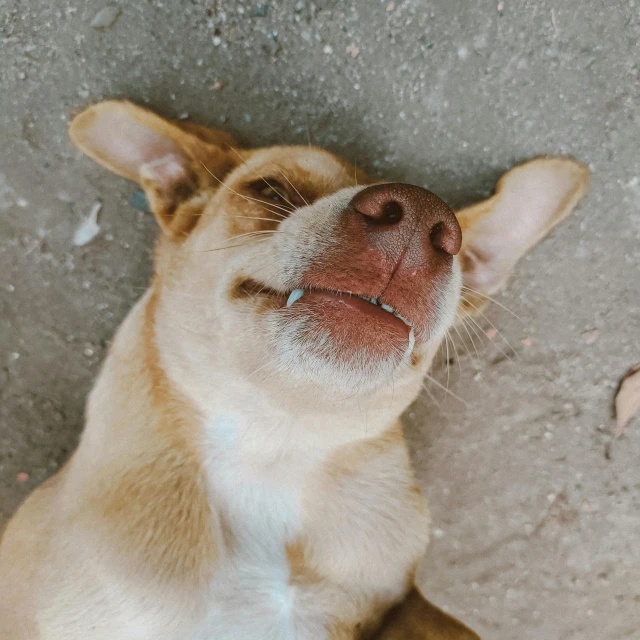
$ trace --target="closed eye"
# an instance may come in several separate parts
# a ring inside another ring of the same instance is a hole
[[[269,204],[272,204],[292,212],[298,206],[292,198],[288,189],[275,179],[261,179],[253,182],[248,185],[248,190],[252,192],[252,196]]]

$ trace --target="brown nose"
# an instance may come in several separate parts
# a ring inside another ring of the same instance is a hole
[[[390,183],[371,186],[358,193],[351,201],[350,208],[364,217],[368,227],[369,235],[377,236],[379,241],[394,244],[398,242],[406,243],[415,233],[424,238],[423,248],[435,251],[442,251],[450,255],[456,255],[460,249],[462,234],[457,219],[449,207],[437,196],[424,188],[402,183]]]

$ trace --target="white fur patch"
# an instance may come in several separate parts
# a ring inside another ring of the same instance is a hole
[[[208,450],[212,453],[206,464],[208,485],[218,514],[224,525],[228,546],[223,549],[220,567],[216,569],[214,582],[211,586],[211,608],[204,622],[192,636],[190,640],[293,640],[303,637],[323,638],[324,620],[304,620],[305,610],[298,605],[298,589],[290,583],[290,570],[286,551],[288,543],[295,539],[301,528],[301,487],[303,479],[286,462],[268,461],[245,450],[238,455],[244,437],[253,438],[246,430],[252,428],[244,416],[221,414],[207,426]],[[312,636],[301,636],[300,629],[304,628],[310,631],[314,627]]]

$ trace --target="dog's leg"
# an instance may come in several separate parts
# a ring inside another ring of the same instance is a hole
[[[415,586],[409,593],[404,600],[390,610],[383,619],[379,628],[370,636],[370,640],[480,640],[479,636],[459,621],[439,609],[425,599]]]

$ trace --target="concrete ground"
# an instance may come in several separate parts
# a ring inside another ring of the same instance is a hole
[[[3,147],[0,156],[0,388],[0,513],[5,521],[29,491],[58,469],[72,451],[81,428],[84,401],[114,330],[148,282],[155,225],[151,217],[127,204],[137,187],[104,171],[72,149],[65,132],[70,117],[80,107],[105,97],[126,97],[172,116],[226,128],[247,145],[314,142],[378,175],[428,186],[456,206],[486,196],[503,170],[536,154],[572,154],[589,165],[594,175],[590,192],[577,213],[522,262],[499,301],[522,319],[493,304],[481,326],[500,330],[496,338],[459,342],[448,385],[466,406],[432,384],[408,414],[407,431],[420,481],[430,499],[436,527],[422,574],[424,590],[433,600],[464,618],[488,639],[609,640],[640,638],[640,423],[613,439],[612,402],[620,376],[640,359],[640,249],[639,4],[636,0],[491,0],[475,2],[448,0],[309,0],[261,3],[208,0],[122,2],[116,24],[99,30],[90,23],[107,0],[0,1],[0,133]],[[74,247],[71,239],[79,223],[97,200],[103,203],[100,235],[86,247]],[[441,366],[433,375],[445,385],[447,373]]]

